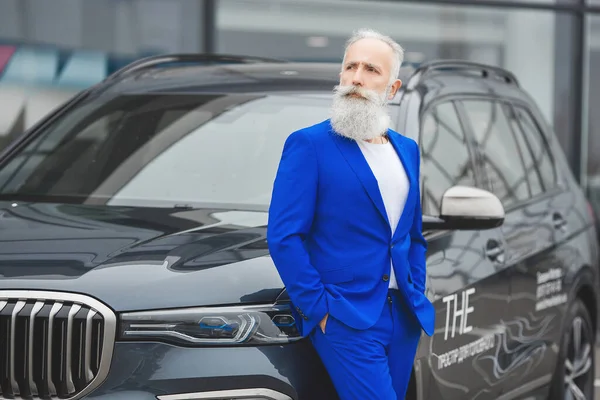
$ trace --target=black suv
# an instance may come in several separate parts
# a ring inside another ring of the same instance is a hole
[[[338,83],[339,65],[212,55],[171,55],[145,59],[128,66],[68,101],[11,144],[0,156],[0,399],[86,398],[119,400],[233,399],[312,400],[337,398],[327,375],[309,341],[298,336],[288,298],[267,250],[266,223],[272,185],[285,138],[293,131],[328,119],[332,88]],[[408,398],[413,399],[466,399],[561,398],[592,399],[594,388],[593,348],[598,317],[598,248],[592,215],[551,130],[512,74],[499,68],[459,61],[441,61],[401,70],[403,87],[389,106],[395,130],[417,140],[420,145],[425,238],[429,241],[427,294],[438,310],[434,336],[423,336],[416,358]]]

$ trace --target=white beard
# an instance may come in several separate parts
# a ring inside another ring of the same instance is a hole
[[[355,140],[370,140],[381,136],[386,133],[390,125],[391,119],[387,110],[387,97],[389,93],[389,89],[382,93],[364,89],[354,86],[336,86],[334,89],[334,94],[331,112],[331,124],[335,132],[345,137]],[[358,98],[347,96],[352,93],[357,93],[364,98]]]

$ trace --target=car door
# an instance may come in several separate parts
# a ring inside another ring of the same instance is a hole
[[[529,356],[529,365],[523,365],[516,372],[517,379],[511,382],[514,388],[525,387],[533,388],[550,382],[558,360],[556,347],[550,343],[560,343],[562,318],[568,298],[564,279],[577,256],[577,250],[570,246],[561,245],[580,222],[574,196],[560,185],[557,167],[548,143],[539,125],[526,105],[513,104],[507,107],[507,114],[516,135],[519,139],[531,190],[531,199],[524,208],[523,218],[530,230],[534,230],[537,240],[529,252],[522,257],[522,261],[514,265],[511,281],[511,308],[528,330],[523,330],[516,357],[523,358]]]
[[[546,281],[551,285],[555,284],[557,270],[553,269],[553,235],[548,205],[549,197],[545,195],[537,165],[533,159],[527,142],[520,127],[514,110],[510,104],[495,98],[462,99],[460,106],[469,122],[475,143],[478,163],[485,174],[484,187],[498,196],[506,211],[505,221],[501,229],[505,245],[505,262],[510,275],[510,295],[507,314],[501,321],[505,329],[501,339],[501,352],[494,369],[492,377],[494,384],[499,386],[505,399],[516,397],[548,382],[553,357],[549,347],[552,340],[552,331],[560,321],[557,314],[542,310],[544,294],[540,292],[547,286]],[[546,276],[553,275],[547,281]]]
[[[499,346],[497,336],[500,329],[498,323],[505,317],[509,290],[508,279],[502,257],[501,233],[499,229],[486,230],[444,231],[424,231],[429,244],[427,258],[428,288],[436,310],[435,332],[429,342],[429,363],[433,381],[432,387],[428,388],[429,396],[446,400],[483,399],[495,399],[497,394],[493,378]],[[453,101],[444,101],[427,107],[422,115],[419,139],[421,155],[422,201],[424,215],[439,216],[441,199],[445,190],[455,185],[478,186],[479,177],[474,167],[471,151]]]

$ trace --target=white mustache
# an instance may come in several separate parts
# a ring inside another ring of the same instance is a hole
[[[362,88],[358,86],[350,85],[338,85],[334,87],[334,93],[340,97],[344,97],[348,96],[352,94],[356,94],[375,104],[380,105],[382,104],[382,99],[380,94],[375,91]]]

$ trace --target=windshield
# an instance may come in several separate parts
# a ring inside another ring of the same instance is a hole
[[[270,200],[272,186],[284,143],[289,133],[329,118],[330,95],[258,95],[240,94],[218,95],[182,94],[145,94],[141,95],[124,95],[108,99],[96,99],[77,107],[22,149],[0,168],[0,197],[6,199],[30,199],[36,201],[71,202],[87,204],[170,207],[203,204],[229,204],[267,206]]]

